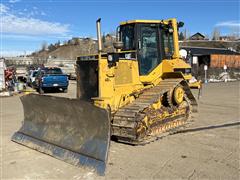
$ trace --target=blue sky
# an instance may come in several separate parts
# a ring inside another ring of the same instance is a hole
[[[239,33],[240,24],[239,11],[239,0],[148,0],[115,0],[66,0],[0,0],[0,20],[1,42],[1,55],[6,56],[17,55],[31,52],[40,48],[44,40],[49,44],[54,42],[67,40],[73,37],[96,37],[95,22],[98,17],[102,17],[102,32],[113,32],[119,23],[119,22],[132,19],[162,19],[174,17],[184,22],[188,33],[192,34],[199,32],[211,36],[213,29],[218,28],[222,35],[229,34],[237,31]]]

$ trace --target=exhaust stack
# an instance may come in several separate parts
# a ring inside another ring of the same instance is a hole
[[[97,29],[97,33],[98,45],[98,52],[101,53],[102,51],[102,46],[101,31],[101,18],[99,18],[96,22]]]

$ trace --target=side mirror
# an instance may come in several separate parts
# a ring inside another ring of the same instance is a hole
[[[180,28],[184,26],[184,22],[180,22],[182,21],[178,22],[178,28]]]

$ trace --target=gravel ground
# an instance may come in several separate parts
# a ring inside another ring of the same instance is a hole
[[[20,128],[23,117],[23,111],[21,103],[18,96],[9,97],[0,99],[1,109],[1,125],[0,129],[1,133],[1,144],[0,148],[1,152],[1,179],[229,179],[240,179],[240,140],[240,125],[235,123],[239,121],[239,102],[240,98],[239,93],[240,82],[225,83],[209,84],[204,86],[202,98],[199,101],[199,112],[191,123],[185,128],[194,130],[188,132],[170,135],[159,140],[144,146],[132,146],[114,142],[111,143],[107,168],[105,177],[98,176],[92,171],[86,168],[76,167],[51,157],[10,141],[12,134]],[[68,93],[49,93],[49,95],[71,97],[75,97],[76,83],[71,81]]]

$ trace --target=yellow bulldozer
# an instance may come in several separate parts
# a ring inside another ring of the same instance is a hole
[[[32,94],[21,97],[24,110],[24,117],[23,126],[13,135],[12,140],[16,142],[52,156],[75,165],[82,165],[92,167],[102,176],[105,171],[109,146],[111,138],[119,142],[135,145],[145,144],[155,140],[162,134],[182,125],[191,118],[191,113],[197,111],[197,103],[188,85],[188,80],[191,79],[191,66],[179,57],[178,36],[178,30],[183,24],[175,19],[159,20],[135,20],[122,22],[118,28],[116,33],[115,52],[103,53],[102,48],[100,19],[97,20],[98,54],[82,56],[78,57],[76,62],[77,66],[77,98],[73,99]]]

